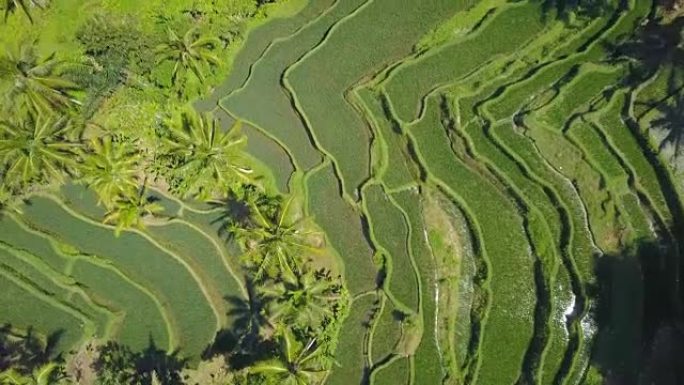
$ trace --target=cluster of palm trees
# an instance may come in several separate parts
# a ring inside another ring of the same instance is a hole
[[[162,209],[145,194],[146,177],[165,180],[180,197],[204,199],[215,197],[249,179],[251,172],[242,153],[245,141],[237,125],[225,133],[210,116],[200,115],[186,108],[162,126],[149,128],[159,134],[152,145],[134,139],[103,134],[88,140],[83,138],[89,123],[79,113],[83,91],[76,82],[69,79],[69,63],[59,60],[55,54],[44,57],[38,55],[31,43],[0,55],[0,89],[3,98],[0,103],[0,177],[0,209],[42,188],[61,184],[67,180],[78,181],[92,188],[107,211],[105,222],[117,225],[117,233],[125,228],[142,226],[144,217],[158,213]],[[170,31],[168,41],[158,47],[159,61],[175,60],[173,79],[175,83],[182,73],[191,73],[204,81],[203,67],[221,63],[212,50],[218,46],[218,40],[201,36],[192,28],[181,39]],[[27,10],[31,2],[15,0],[6,3],[5,11],[20,8]]]
[[[231,236],[244,252],[242,259],[249,274],[250,296],[240,345],[245,352],[268,348],[267,354],[258,356],[248,370],[249,376],[296,385],[318,382],[332,364],[331,340],[346,308],[346,293],[339,278],[322,269],[313,269],[310,258],[321,251],[322,238],[305,217],[294,215],[295,201],[268,196],[255,185],[256,179],[244,150],[246,139],[240,132],[240,121],[231,127],[221,127],[215,118],[186,107],[170,113],[149,131],[154,131],[154,141],[91,131],[88,127],[97,127],[83,111],[82,104],[86,92],[70,72],[70,65],[54,55],[41,56],[34,49],[35,45],[23,45],[16,50],[0,53],[0,162],[0,209],[35,192],[71,181],[84,184],[97,194],[98,201],[107,211],[102,221],[115,226],[117,234],[128,227],[144,227],[146,218],[160,214],[164,208],[148,195],[147,182],[152,180],[182,199],[212,200],[230,194],[241,197],[242,214],[225,216],[222,231]],[[166,39],[155,51],[159,63],[170,62],[173,66],[169,81],[180,93],[191,77],[204,84],[210,71],[222,63],[216,54],[222,43],[218,38],[204,36],[194,27],[181,35],[169,28]],[[54,384],[60,373],[55,364],[48,364],[32,373],[0,372],[0,384]],[[5,17],[19,9],[33,22],[31,7],[43,8],[47,2],[40,0],[4,0]]]
[[[248,368],[250,375],[284,384],[299,385],[318,383],[326,374],[333,362],[330,340],[346,308],[346,293],[339,277],[334,277],[324,269],[313,269],[311,257],[322,252],[320,234],[311,228],[306,217],[293,214],[294,200],[290,198],[286,201],[266,195],[248,185],[240,198],[241,210],[233,208],[225,218],[223,230],[228,236],[238,243],[244,252],[243,261],[249,273],[248,301],[234,311],[241,334],[240,344],[245,353],[253,354],[266,344],[276,342],[278,347],[269,359],[256,362]]]

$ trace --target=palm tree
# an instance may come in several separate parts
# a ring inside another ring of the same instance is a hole
[[[185,33],[181,39],[173,30],[168,29],[168,40],[157,47],[156,51],[158,55],[158,62],[170,60],[175,62],[172,74],[172,83],[176,84],[180,73],[190,71],[204,84],[205,78],[202,67],[214,65],[217,66],[221,64],[221,61],[212,51],[221,45],[221,40],[215,37],[200,36],[198,32],[197,28],[192,28]]]
[[[20,190],[33,183],[42,183],[55,181],[62,182],[65,174],[72,174],[80,144],[74,141],[69,140],[71,125],[69,119],[37,115],[30,112],[26,118],[18,123],[6,122],[0,122],[0,173],[8,186],[13,189]]]
[[[55,363],[48,363],[33,370],[33,372],[29,375],[22,374],[12,369],[0,372],[0,383],[4,385],[54,385],[62,383],[63,377],[59,372],[59,366]]]
[[[46,58],[39,60],[35,54],[33,46],[24,45],[19,49],[19,53],[7,52],[0,60],[0,79],[6,79],[10,85],[10,89],[7,94],[8,102],[7,107],[14,106],[14,108],[25,106],[36,112],[48,113],[58,111],[62,111],[80,103],[68,93],[78,89],[78,85],[61,77],[57,70],[62,63],[56,59],[54,53]]]
[[[208,114],[201,115],[194,111],[189,109],[181,113],[179,117],[170,121],[166,133],[162,137],[160,147],[161,152],[160,159],[164,165],[162,169],[163,175],[173,190],[183,197],[193,197],[204,200],[209,198],[218,193],[223,193],[241,183],[249,182],[252,171],[247,165],[247,161],[243,149],[246,143],[246,138],[240,132],[240,121],[224,133],[218,125],[218,121],[214,119]]]
[[[115,225],[115,235],[119,236],[122,231],[129,228],[133,228],[144,229],[144,220],[149,217],[157,215],[164,210],[163,206],[151,197],[147,196],[146,197],[144,183],[138,195],[133,197],[127,197],[119,196],[114,202],[111,209],[105,215],[102,223]]]
[[[320,271],[316,272],[305,269],[302,273],[296,276],[285,276],[282,280],[276,281],[269,285],[263,285],[261,292],[267,307],[266,313],[272,321],[279,320],[289,323],[293,323],[300,326],[316,328],[322,325],[327,317],[333,316],[336,310],[335,304],[339,302],[342,296],[342,287],[340,283],[334,281],[327,272]]]
[[[285,329],[282,333],[280,339],[280,347],[278,357],[257,363],[250,368],[250,373],[263,375],[282,385],[309,385],[317,383],[322,379],[327,371],[326,367],[329,363],[330,359],[316,343],[316,339],[310,339],[306,344],[302,344],[296,341],[292,333],[289,329]]]
[[[313,244],[312,238],[317,232],[303,230],[304,224],[309,218],[303,217],[294,220],[289,212],[293,199],[289,199],[283,206],[272,212],[265,212],[264,207],[269,208],[256,201],[248,201],[250,216],[250,222],[227,221],[222,230],[236,238],[246,252],[245,257],[247,263],[253,265],[256,271],[255,275],[258,280],[265,274],[272,276],[279,275],[285,275],[292,278],[300,269],[302,254],[319,252],[320,248]]]
[[[100,202],[107,207],[112,207],[117,199],[136,196],[139,186],[138,177],[140,162],[140,155],[135,146],[128,142],[114,142],[110,136],[90,140],[88,151],[84,156],[84,160],[81,169],[83,175],[82,179],[86,184],[97,192]]]
[[[29,10],[29,6],[36,6],[42,9],[45,8],[41,1],[31,0],[4,0],[4,7],[5,11],[4,16],[6,22],[10,13],[15,11],[16,9],[21,8],[24,13],[28,18],[31,23],[33,23],[33,19],[31,14]]]

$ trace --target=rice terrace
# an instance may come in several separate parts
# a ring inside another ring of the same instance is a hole
[[[0,35],[0,385],[684,385],[684,1],[673,0],[1,0]]]

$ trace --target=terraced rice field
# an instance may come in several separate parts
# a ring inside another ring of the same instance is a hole
[[[433,384],[439,383],[506,384],[522,383],[579,384],[602,340],[594,337],[610,327],[597,322],[600,264],[611,259],[637,260],[636,250],[623,247],[646,241],[662,242],[666,250],[676,250],[676,228],[681,210],[679,198],[670,191],[673,180],[638,130],[630,126],[626,107],[640,94],[620,84],[629,67],[619,64],[604,65],[608,46],[622,41],[648,13],[648,2],[635,1],[609,8],[603,17],[566,23],[543,13],[538,2],[507,3],[492,1],[474,4],[436,1],[340,1],[330,5],[319,17],[301,22],[301,28],[274,36],[263,54],[233,71],[240,75],[251,69],[242,86],[227,90],[219,105],[235,117],[250,121],[283,146],[306,177],[310,210],[345,263],[347,281],[353,294],[374,291],[381,297],[367,315],[372,319],[363,338],[365,361],[341,347],[332,383],[356,370],[358,378],[376,384],[392,383]],[[426,216],[426,195],[439,196],[443,212],[455,210],[463,215],[457,234],[444,234],[435,216]],[[402,332],[401,314],[417,313],[422,323],[419,345],[403,359],[399,348]],[[253,107],[257,96],[266,100],[270,113]],[[438,261],[436,246],[446,248],[448,264]],[[626,311],[639,324],[643,315],[634,307]],[[676,260],[676,252],[663,251],[663,259]],[[636,282],[636,292],[644,292],[643,283]],[[439,241],[426,243],[428,232]],[[320,209],[322,193],[328,207]],[[353,313],[367,306],[352,305]]]
[[[343,262],[344,279],[353,298],[327,384],[366,384],[591,385],[586,374],[591,367],[627,379],[646,353],[638,336],[650,333],[647,296],[661,296],[676,308],[683,292],[679,281],[684,223],[681,175],[660,149],[651,105],[671,101],[662,89],[666,75],[684,83],[684,72],[666,68],[636,86],[625,81],[631,69],[629,61],[611,61],[609,47],[622,44],[649,13],[652,3],[643,0],[611,1],[600,18],[580,14],[567,20],[536,1],[396,0],[313,0],[296,15],[253,29],[235,60],[230,77],[199,107],[219,114],[228,122],[238,119],[248,123],[249,153],[270,169],[280,191],[305,190],[307,209]],[[20,214],[6,215],[0,222],[0,280],[4,289],[0,304],[45,309],[35,324],[43,334],[63,333],[60,342],[65,349],[92,336],[111,336],[140,348],[150,340],[171,350],[181,346],[191,356],[200,354],[220,329],[231,327],[229,296],[245,296],[241,272],[212,227],[212,214],[166,198],[164,203],[176,219],[141,231],[126,231],[118,239],[100,223],[94,201],[72,187],[59,196],[35,196]],[[20,330],[27,321],[18,312],[7,320]],[[649,278],[665,280],[655,292]]]
[[[25,313],[9,302],[21,300],[21,306],[46,308],[39,323],[10,316],[2,320],[19,331],[31,325],[46,338],[53,334],[58,336],[58,351],[67,351],[92,338],[109,338],[117,340],[136,350],[143,350],[152,344],[170,352],[180,349],[185,357],[198,357],[213,341],[217,331],[231,328],[233,320],[228,317],[232,304],[226,301],[227,297],[245,298],[241,273],[230,261],[224,245],[214,228],[209,227],[211,213],[196,213],[192,219],[186,219],[178,202],[164,201],[168,214],[176,216],[174,220],[149,226],[143,231],[127,231],[116,238],[111,228],[100,223],[101,213],[91,192],[76,186],[66,186],[59,195],[34,196],[20,213],[5,215],[0,222],[3,279],[7,280],[8,296],[3,301],[3,308],[13,309],[12,314],[18,317]],[[78,320],[66,321],[67,316]],[[182,209],[196,210],[188,206]]]

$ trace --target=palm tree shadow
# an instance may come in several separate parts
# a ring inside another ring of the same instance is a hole
[[[626,385],[646,384],[673,385],[684,383],[684,368],[680,365],[681,357],[684,352],[684,319],[678,310],[677,278],[672,267],[672,258],[681,258],[676,248],[655,240],[640,240],[620,253],[600,257],[596,265],[597,285],[591,289],[596,300],[595,315],[596,336],[590,361],[604,376],[605,384]]]
[[[62,329],[56,331],[49,335],[44,341],[35,334],[32,328],[29,328],[24,335],[18,335],[13,333],[11,324],[5,324],[0,327],[0,371],[7,369],[11,367],[24,374],[28,374],[37,368],[53,359],[59,358],[56,352],[56,348],[65,331]]]
[[[143,351],[134,352],[128,346],[112,341],[98,347],[98,357],[92,365],[100,377],[104,372],[108,378],[114,376],[113,383],[127,383],[145,385],[152,385],[155,377],[161,385],[182,385],[181,371],[189,363],[186,358],[181,357],[178,350],[170,353],[158,347],[150,335],[148,345]]]
[[[545,19],[553,15],[567,22],[570,21],[570,14],[573,13],[591,18],[600,17],[606,14],[612,7],[610,1],[604,0],[538,0],[542,5],[542,14]]]
[[[611,61],[616,62],[625,60],[633,64],[630,76],[626,80],[627,85],[637,85],[665,66],[672,66],[680,69],[684,64],[684,47],[682,43],[682,33],[684,26],[684,15],[667,24],[662,23],[656,19],[649,19],[647,23],[639,28],[632,37],[625,41],[617,44],[607,44],[606,49],[611,53]]]
[[[664,137],[659,146],[660,151],[671,145],[673,151],[672,155],[675,160],[679,158],[684,150],[684,89],[680,94],[675,96],[672,103],[663,103],[656,107],[661,114],[661,117],[651,122],[653,128],[664,131]]]
[[[230,309],[228,315],[233,323],[231,327],[220,330],[212,343],[207,347],[202,355],[203,359],[208,359],[217,355],[223,355],[227,357],[227,361],[234,369],[242,369],[269,356],[275,347],[274,343],[267,338],[271,327],[263,312],[264,306],[257,294],[254,283],[246,278],[246,286],[248,294],[247,298],[239,296],[227,296],[223,298],[229,303]]]
[[[169,353],[165,350],[159,349],[150,336],[149,344],[147,348],[135,355],[135,366],[137,371],[143,378],[141,382],[144,384],[152,384],[152,373],[154,373],[161,384],[168,385],[180,385],[184,384],[179,374],[189,361],[180,357],[178,350]]]

